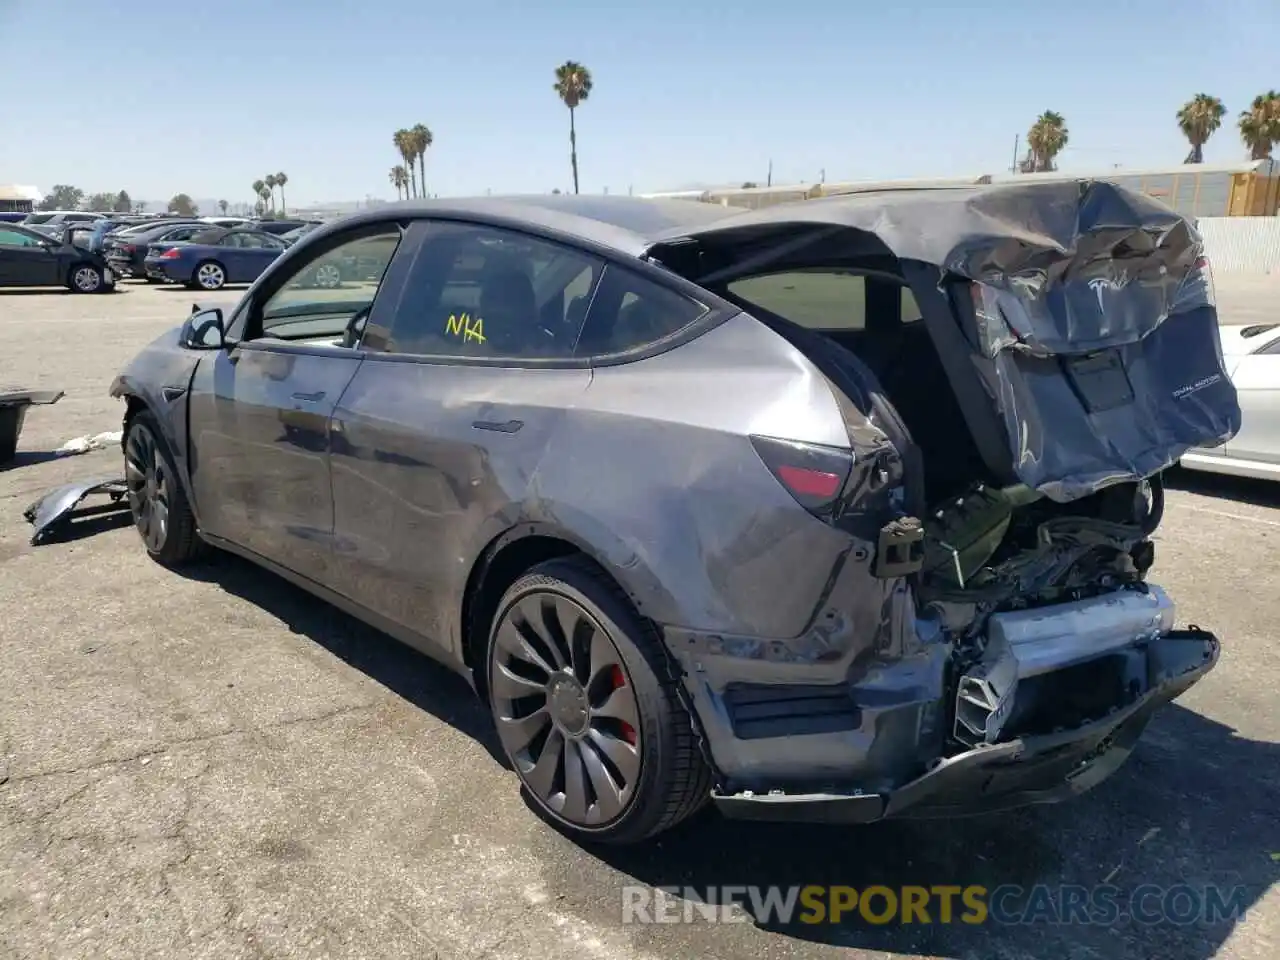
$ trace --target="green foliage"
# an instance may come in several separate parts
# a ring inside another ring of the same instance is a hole
[[[79,208],[85,197],[84,192],[75,186],[63,184],[59,184],[54,186],[50,192],[39,205],[39,210],[75,210]]]
[[[191,197],[184,193],[179,193],[172,198],[168,203],[167,208],[168,212],[177,214],[181,216],[196,216],[199,212],[198,208],[194,203]]]

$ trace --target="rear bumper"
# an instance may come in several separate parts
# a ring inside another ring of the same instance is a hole
[[[772,821],[798,821],[855,824],[899,817],[948,817],[984,814],[1028,805],[1058,802],[1081,794],[1103,781],[1124,763],[1154,713],[1189,688],[1216,666],[1220,651],[1219,640],[1208,632],[1196,629],[1170,632],[1145,642],[1149,682],[1146,694],[1109,715],[1067,731],[981,746],[937,762],[928,772],[893,789],[875,791],[851,790],[814,793],[791,793],[767,790],[714,795],[713,800],[722,813],[731,818]]]
[[[112,270],[120,277],[134,277],[145,276],[145,270],[141,265],[127,258],[107,256],[107,261]]]
[[[144,266],[143,276],[177,283],[179,279],[171,274],[167,265],[161,262],[147,261]]]

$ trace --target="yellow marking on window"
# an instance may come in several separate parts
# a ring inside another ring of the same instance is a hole
[[[483,318],[473,317],[467,313],[459,315],[451,314],[446,321],[445,332],[447,336],[460,337],[465,342],[485,343],[486,339],[483,329]]]

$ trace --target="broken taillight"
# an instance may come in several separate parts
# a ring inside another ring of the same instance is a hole
[[[817,516],[829,515],[839,499],[852,468],[852,452],[845,449],[752,435],[751,442],[758,455],[774,476],[800,505]]]

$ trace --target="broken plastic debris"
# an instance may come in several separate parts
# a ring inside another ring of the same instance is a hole
[[[86,435],[69,440],[55,451],[58,456],[75,455],[120,444],[123,436],[122,431],[109,431],[93,435]]]

